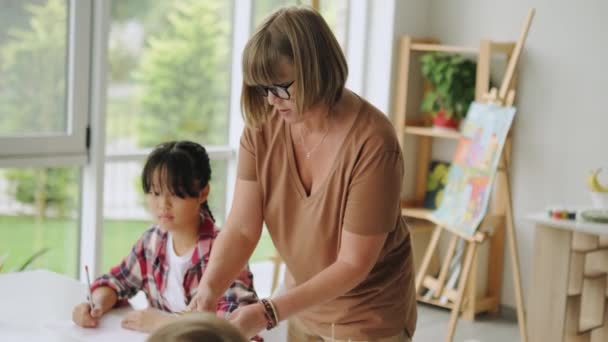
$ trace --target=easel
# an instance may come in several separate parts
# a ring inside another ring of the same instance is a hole
[[[425,288],[433,291],[433,297],[445,296],[453,302],[446,341],[452,341],[465,296],[465,291],[475,280],[470,277],[470,271],[475,260],[479,246],[492,234],[504,234],[502,229],[506,230],[513,269],[513,275],[518,319],[521,341],[527,342],[527,333],[520,273],[516,234],[513,221],[512,200],[510,189],[510,153],[512,138],[509,131],[500,159],[495,180],[495,190],[491,207],[489,212],[482,221],[476,233],[472,236],[468,236],[459,231],[436,222],[431,239],[423,258],[415,280],[416,290],[417,295]],[[512,106],[514,102],[515,92],[513,88],[514,82],[514,72],[534,14],[534,8],[528,14],[524,26],[508,64],[507,69],[499,90],[493,89],[484,97],[485,102],[503,106]],[[454,256],[459,238],[465,241],[465,253],[462,265],[462,269],[456,289],[447,288],[446,283],[450,264]],[[427,274],[432,257],[436,250],[443,230],[449,231],[452,235],[437,278]],[[468,300],[474,300],[475,294],[470,295]],[[495,246],[502,250],[503,246]]]

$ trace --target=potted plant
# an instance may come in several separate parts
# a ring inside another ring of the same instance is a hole
[[[426,91],[422,101],[421,108],[423,112],[430,113],[433,118],[433,125],[441,127],[458,128],[461,120],[466,116],[470,103],[474,100],[475,92],[476,70],[476,63],[457,54],[437,53],[429,53],[421,57],[421,65],[422,73],[431,85],[430,89]]]

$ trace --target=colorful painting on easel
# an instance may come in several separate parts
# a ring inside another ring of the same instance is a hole
[[[468,236],[472,236],[476,231],[482,219],[486,213],[494,179],[504,144],[515,114],[515,108],[483,104],[474,102],[470,107],[465,120],[462,124],[461,129],[463,136],[459,141],[454,155],[439,208],[432,213],[435,219],[447,228],[459,231]]]

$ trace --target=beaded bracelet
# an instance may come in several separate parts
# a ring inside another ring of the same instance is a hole
[[[279,320],[280,322],[279,316],[273,301],[269,299],[267,299],[267,300],[270,305],[272,309],[273,314],[275,322],[278,324]]]
[[[267,330],[269,330],[275,327],[278,323],[278,317],[275,310],[274,306],[270,300],[268,299],[261,299],[261,303],[263,304],[264,308],[264,313],[267,320]]]
[[[275,321],[274,323],[274,318],[272,315],[271,310],[272,310],[268,302],[264,299],[262,299],[261,302],[263,304],[264,310],[264,315],[267,321],[267,325],[265,329],[270,330],[276,326]]]

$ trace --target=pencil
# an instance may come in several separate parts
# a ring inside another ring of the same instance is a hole
[[[85,269],[87,282],[88,295],[88,299],[91,310],[94,308],[94,304],[93,304],[91,288],[90,277],[88,267],[89,266],[85,265]]]

